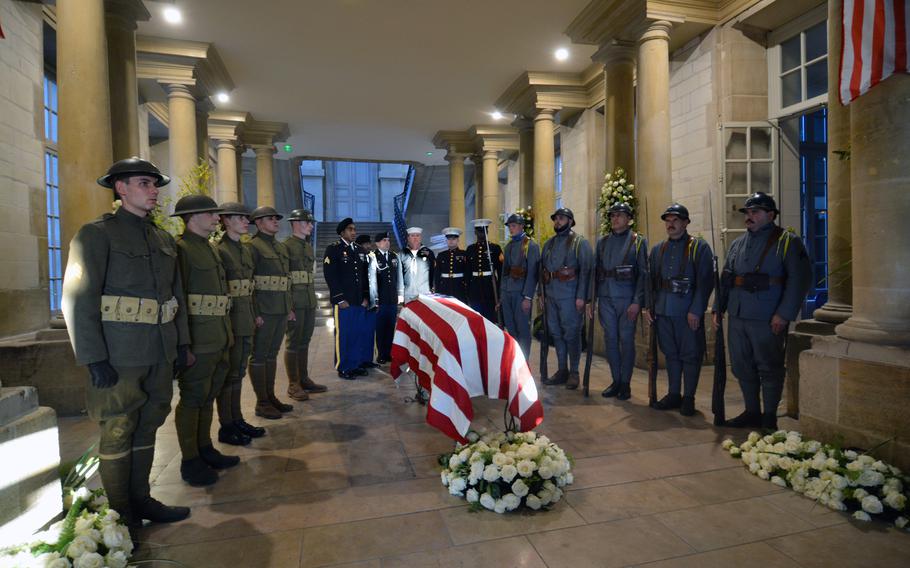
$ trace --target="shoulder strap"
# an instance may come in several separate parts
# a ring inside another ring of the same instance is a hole
[[[775,226],[767,240],[761,255],[754,269],[754,272],[758,272],[772,246],[781,238],[784,233],[783,229],[779,226]]]

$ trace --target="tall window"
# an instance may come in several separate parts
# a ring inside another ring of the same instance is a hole
[[[723,150],[723,170],[722,179],[725,198],[725,213],[721,219],[724,242],[726,247],[745,231],[742,215],[738,210],[743,207],[746,198],[754,192],[765,192],[777,198],[777,136],[767,122],[751,123],[738,123],[733,122],[723,124],[720,131],[720,146]]]
[[[555,207],[558,209],[563,207],[562,193],[563,189],[562,185],[563,177],[563,162],[561,152],[557,151],[554,161],[554,195]]]
[[[768,51],[769,89],[769,113],[772,118],[790,115],[816,107],[826,102],[828,86],[827,59],[827,26],[825,6],[821,5],[822,10],[815,10],[772,33],[770,40],[772,44]]]
[[[826,303],[828,295],[828,287],[827,180],[827,122],[826,109],[821,109],[810,114],[805,114],[799,117],[799,155],[802,235],[810,258],[813,264],[813,280],[804,306],[803,317],[809,318],[814,310]],[[832,278],[844,278],[839,274],[833,274]]]
[[[44,110],[46,214],[48,243],[49,302],[51,312],[60,312],[63,274],[62,273],[60,212],[59,201],[59,163],[57,150],[58,132],[58,96],[55,72],[56,62],[56,31],[45,22],[44,27],[45,60],[44,93],[43,105]]]

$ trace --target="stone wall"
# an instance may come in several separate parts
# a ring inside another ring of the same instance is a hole
[[[594,109],[588,109],[559,126],[557,130],[560,136],[560,151],[563,162],[562,200],[564,206],[573,210],[576,222],[575,230],[590,240],[593,246],[599,221],[596,220],[596,200],[602,185],[605,165],[604,136],[604,116]],[[542,212],[544,222],[549,222],[549,212]]]
[[[41,5],[4,0],[0,0],[0,16],[6,38],[0,42],[0,337],[15,335],[45,327],[49,318],[46,210],[44,183],[44,161],[42,16]]]

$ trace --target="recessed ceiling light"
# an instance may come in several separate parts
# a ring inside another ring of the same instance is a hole
[[[430,151],[426,152],[427,157],[428,156],[432,156],[433,154],[433,152],[428,152]]]
[[[558,48],[554,53],[555,58],[559,61],[566,61],[569,57],[569,53],[568,49],[564,48]]]
[[[221,103],[225,103],[229,102],[230,98],[228,94],[221,92],[223,93],[218,93],[216,97],[217,101]]]
[[[489,114],[495,120],[500,120],[503,118],[503,114],[499,111],[495,111]]]
[[[179,9],[175,7],[171,6],[165,8],[163,12],[164,19],[169,23],[174,24],[178,24],[182,22],[182,15]]]

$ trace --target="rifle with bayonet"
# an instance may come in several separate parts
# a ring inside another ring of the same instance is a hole
[[[499,327],[503,329],[504,325],[501,313],[498,289],[498,283],[497,272],[492,260],[492,254],[490,248],[489,236],[487,226],[484,227],[485,246],[491,273],[491,282],[493,290],[494,306],[494,311],[496,315],[496,322]]]
[[[549,334],[547,319],[547,302],[546,287],[547,283],[544,275],[546,271],[543,250],[541,246],[541,254],[539,262],[538,279],[540,306],[540,311],[542,323],[542,333],[540,339],[539,370],[541,381],[548,379],[548,368]]]
[[[583,394],[586,399],[589,395],[589,383],[592,364],[594,345],[594,327],[597,316],[596,302],[597,298],[596,290],[597,286],[597,269],[599,261],[599,255],[595,245],[595,258],[591,272],[591,277],[589,281],[590,290],[589,293],[589,302],[585,310],[587,312],[589,306],[592,314],[590,318],[586,318],[587,322],[587,348],[584,373],[583,378]]]
[[[652,268],[652,262],[650,258],[646,264],[647,268],[646,280],[648,285],[646,300],[649,317],[649,323],[648,362],[648,394],[649,406],[654,406],[657,401],[657,395],[658,355],[656,321],[657,315],[655,311],[658,288],[657,284],[659,276],[654,274]],[[649,223],[647,203],[647,198],[643,198],[645,228],[646,234],[650,235],[648,228]]]
[[[714,285],[718,309],[713,313],[716,320],[715,335],[714,371],[712,393],[712,412],[714,416],[714,425],[721,426],[725,424],[725,406],[724,397],[727,378],[723,319],[726,308],[726,294],[722,286],[722,281],[714,233],[714,227],[713,202],[709,195],[709,204],[711,219],[711,230],[713,257]]]

